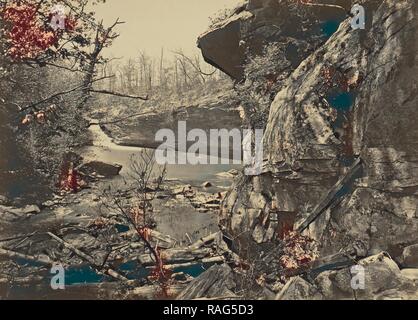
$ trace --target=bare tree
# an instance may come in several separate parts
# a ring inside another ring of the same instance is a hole
[[[153,216],[153,202],[157,194],[161,189],[166,177],[166,167],[157,165],[155,159],[155,151],[146,149],[142,151],[139,155],[132,155],[131,160],[130,171],[129,175],[133,182],[127,191],[116,190],[116,192],[106,191],[105,196],[106,201],[105,205],[108,209],[116,211],[121,218],[133,228],[148,251],[155,263],[155,267],[152,273],[152,277],[159,283],[164,291],[167,289],[165,286],[170,278],[169,272],[164,266],[158,246],[153,246],[150,240],[150,233],[155,224]],[[126,196],[126,192],[131,192],[134,196],[128,200]]]

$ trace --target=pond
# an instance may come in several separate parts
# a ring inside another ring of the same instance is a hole
[[[167,165],[167,179],[172,180],[178,180],[184,183],[197,187],[205,182],[209,181],[214,185],[221,187],[229,187],[232,181],[232,177],[225,174],[232,169],[240,170],[242,165],[226,164],[190,165],[192,164],[178,165]],[[132,155],[138,155],[144,148],[129,146],[121,146],[114,143],[111,138],[104,133],[99,126],[92,126],[90,130],[93,136],[93,145],[83,148],[82,153],[86,160],[97,160],[109,163],[116,163],[123,166],[121,176],[128,177],[131,158]]]

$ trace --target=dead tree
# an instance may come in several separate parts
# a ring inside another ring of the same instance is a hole
[[[209,77],[214,75],[216,73],[217,69],[216,68],[213,72],[209,73],[204,72],[201,67],[200,64],[199,56],[195,56],[194,60],[193,60],[185,55],[182,51],[177,51],[172,53],[182,58],[183,63],[188,62],[196,72],[198,74],[204,84],[206,82],[206,78],[204,77]],[[184,71],[184,66],[183,69]]]
[[[90,92],[92,89],[92,80],[94,79],[97,65],[100,63],[100,59],[102,51],[106,45],[117,38],[120,35],[114,32],[115,27],[123,23],[117,19],[111,26],[105,29],[102,22],[98,25],[94,42],[94,46],[92,51],[88,57],[89,62],[86,68],[86,73],[83,82],[83,97],[79,106],[80,107],[86,103],[90,96]]]
[[[153,207],[153,203],[165,180],[166,174],[166,167],[157,165],[155,159],[155,152],[150,150],[143,150],[137,157],[132,156],[129,176],[132,178],[133,185],[129,187],[129,192],[133,193],[133,198],[126,200],[126,191],[119,190],[113,193],[109,190],[105,194],[106,201],[105,205],[109,210],[116,211],[122,219],[132,227],[151,256],[155,264],[155,267],[152,273],[152,277],[161,284],[164,290],[164,285],[169,279],[169,271],[165,268],[158,246],[153,246],[150,239],[154,222],[152,217]]]

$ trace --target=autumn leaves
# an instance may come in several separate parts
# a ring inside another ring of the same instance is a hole
[[[6,26],[3,31],[6,39],[7,48],[5,54],[13,59],[18,61],[28,59],[33,59],[37,57],[53,46],[57,44],[64,32],[72,32],[76,26],[76,21],[70,17],[66,17],[62,20],[63,28],[52,28],[51,23],[55,16],[51,8],[44,6],[41,7],[36,5],[18,1],[12,1],[3,7],[1,14]]]

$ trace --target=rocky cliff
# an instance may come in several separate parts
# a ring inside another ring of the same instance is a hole
[[[294,70],[282,87],[271,106],[268,123],[264,137],[265,163],[263,175],[238,178],[223,205],[221,223],[228,238],[236,239],[238,251],[245,245],[273,243],[291,229],[297,229],[318,242],[321,256],[347,250],[361,258],[384,250],[395,258],[400,256],[404,247],[418,242],[418,153],[416,148],[418,133],[415,123],[418,118],[417,99],[417,24],[418,4],[413,0],[364,1],[368,22],[367,30],[352,30],[349,16],[340,23],[337,31],[321,43],[316,37],[316,26],[329,19],[339,20],[344,11],[327,8],[304,8],[303,15],[290,5],[291,1],[251,0],[239,7],[229,19],[216,25],[198,39],[205,59],[238,80],[243,76],[242,65],[249,53],[258,54],[262,44],[292,37],[316,46],[315,50],[295,51],[300,52],[293,64]],[[349,11],[352,1],[327,1],[344,6]],[[311,26],[312,30],[305,30],[306,26]]]
[[[343,6],[346,10],[324,7],[300,7],[296,1],[290,0],[247,0],[240,3],[235,9],[231,10],[230,16],[226,19],[213,25],[210,29],[199,37],[198,44],[206,61],[222,70],[234,79],[241,80],[243,76],[243,65],[249,55],[261,54],[265,45],[272,42],[285,42],[291,40],[297,40],[298,44],[287,45],[287,56],[296,67],[304,57],[302,51],[320,37],[323,27],[328,27],[343,20],[351,5],[351,1],[343,0],[336,0],[327,2]]]

